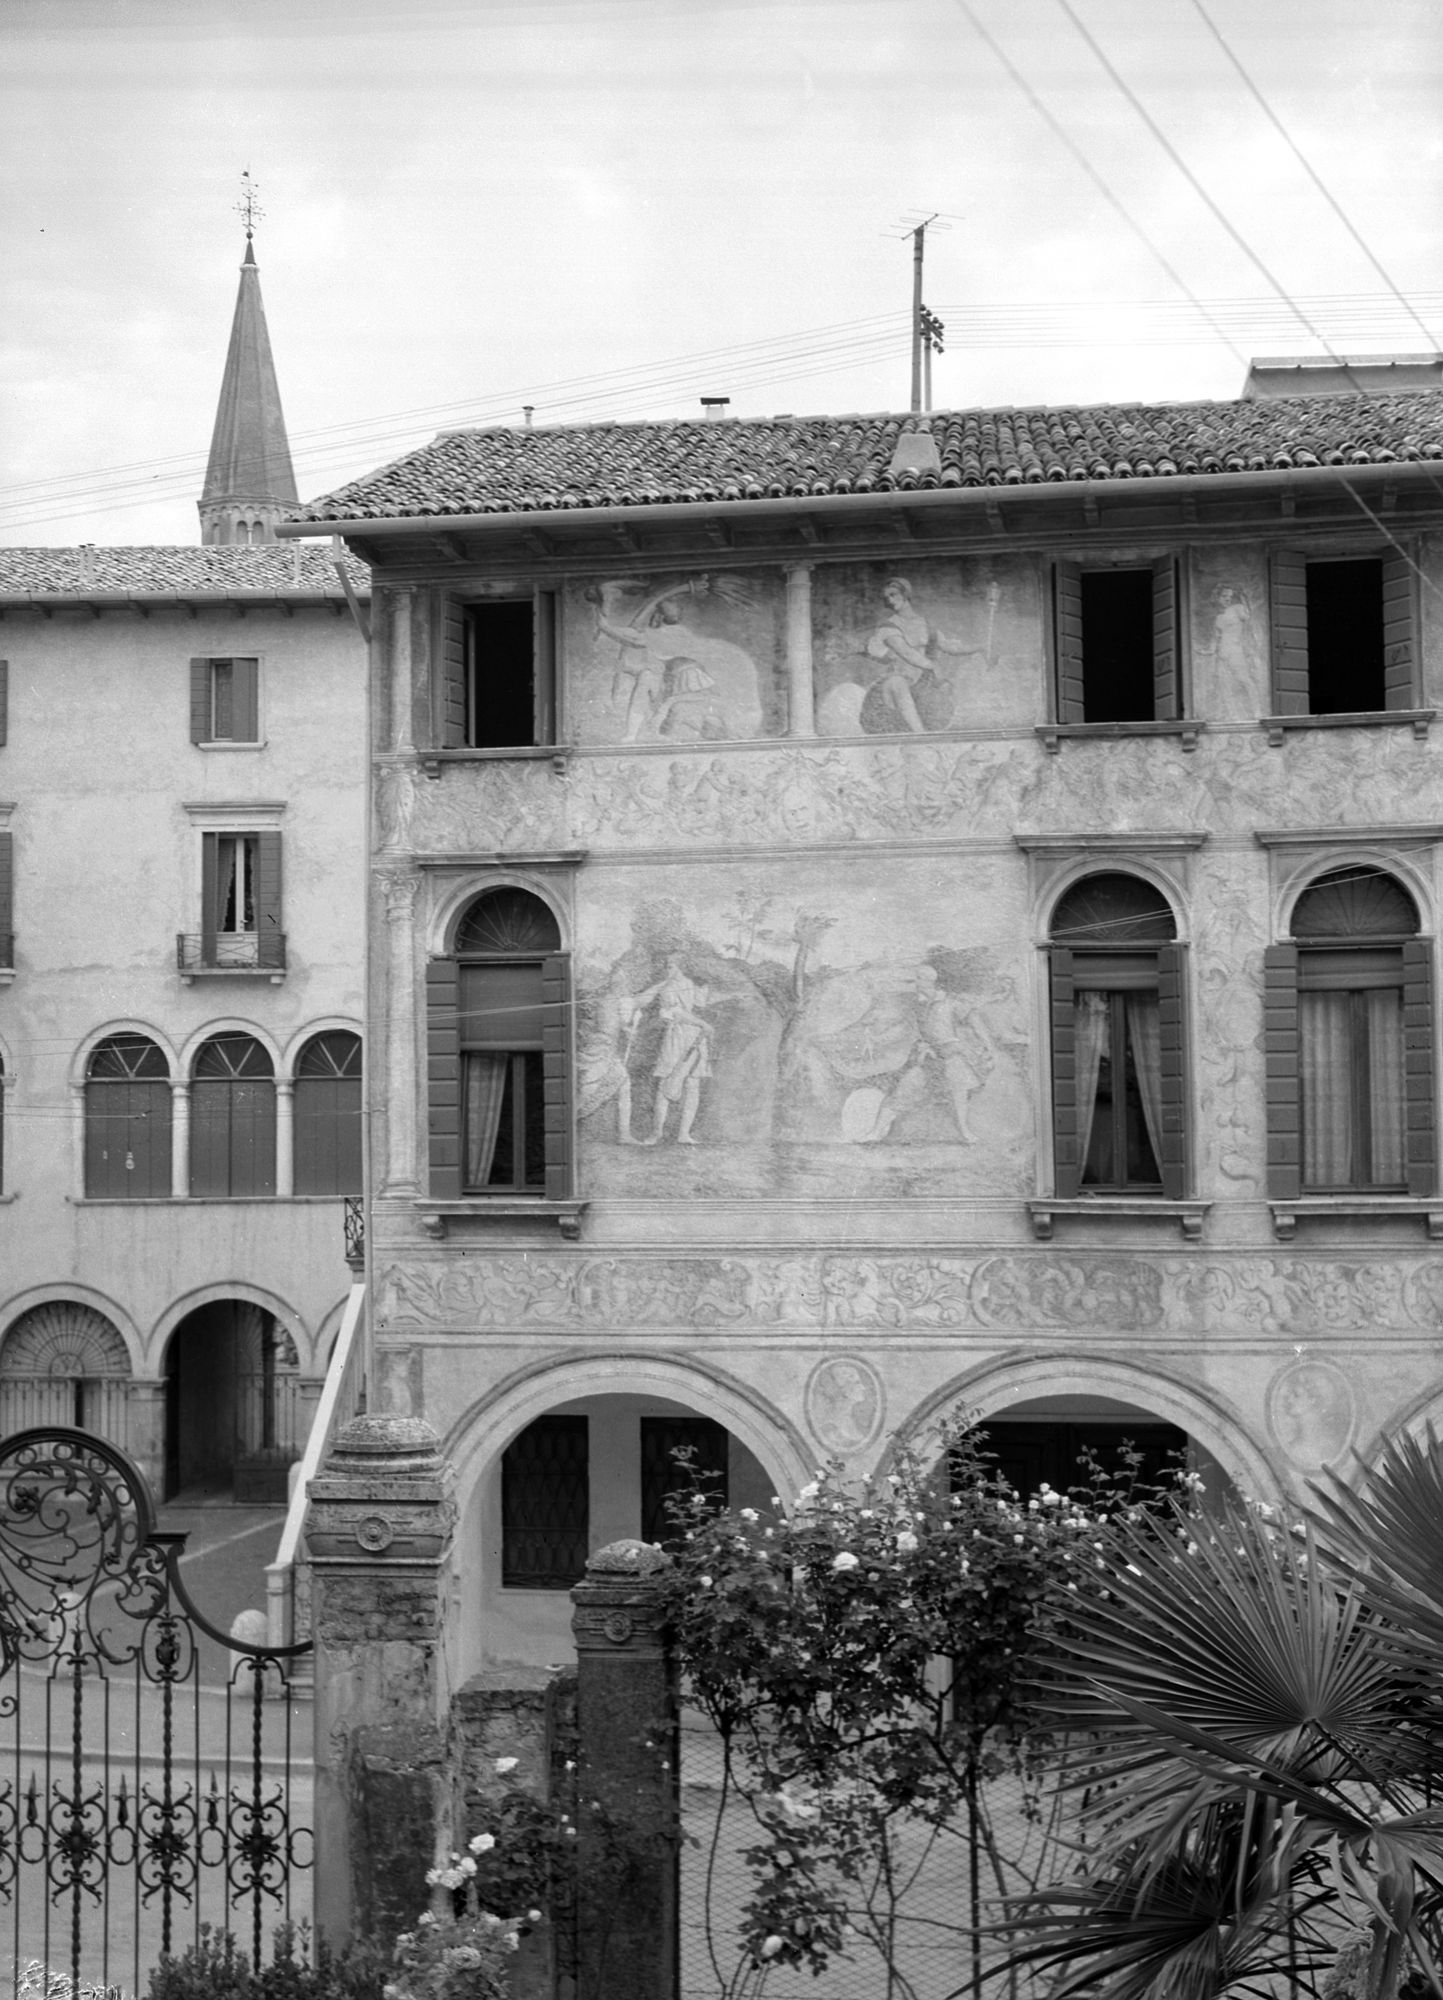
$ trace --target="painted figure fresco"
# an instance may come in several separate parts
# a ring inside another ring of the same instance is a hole
[[[875,565],[816,571],[813,582],[816,727],[821,736],[919,735],[995,721],[1034,719],[1022,711],[1031,694],[1030,682],[1017,673],[997,671],[1007,657],[1019,662],[1037,657],[1035,580],[1003,565],[975,562],[885,568]]]
[[[836,919],[808,908],[785,911],[778,898],[738,891],[727,913],[725,942],[702,935],[693,916],[671,900],[643,903],[631,913],[631,945],[617,958],[587,968],[579,984],[579,1114],[593,1143],[639,1149],[696,1148],[756,1190],[817,1173],[821,1151],[876,1154],[882,1174],[919,1149],[1011,1148],[1020,1145],[1029,1119],[1026,1042],[1016,1030],[1017,989],[990,946],[904,948],[848,964],[831,945]],[[652,1176],[627,1185],[661,1186]]]
[[[584,594],[591,626],[589,655],[574,660],[574,701],[586,739],[627,744],[660,743],[688,744],[751,739],[779,732],[781,721],[772,692],[777,676],[775,616],[776,579],[702,573],[678,580],[612,579],[589,587]]]

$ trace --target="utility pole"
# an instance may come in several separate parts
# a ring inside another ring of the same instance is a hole
[[[926,230],[932,218],[928,217],[913,230],[913,278],[911,384],[910,408],[912,412],[920,412],[922,408],[922,315],[923,309],[922,296],[924,247]]]

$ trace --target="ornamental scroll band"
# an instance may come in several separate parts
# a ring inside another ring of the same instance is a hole
[[[1141,1258],[1100,1251],[1067,1257],[1001,1254],[980,1258],[832,1253],[785,1256],[486,1257],[391,1264],[378,1287],[378,1324],[384,1329],[549,1327],[564,1331],[643,1326],[727,1332],[755,1328],[1077,1328],[1141,1333],[1161,1329],[1241,1329],[1262,1333],[1386,1326],[1434,1331],[1443,1326],[1443,1267],[1435,1260],[1241,1258],[1202,1263],[1183,1257]]]
[[[311,1865],[311,1833],[292,1814],[290,1669],[310,1643],[272,1650],[218,1631],[189,1598],[178,1565],[186,1537],[160,1531],[144,1476],[121,1449],[85,1431],[49,1426],[12,1433],[0,1446],[0,1715],[8,1748],[0,1756],[0,1938],[8,1937],[18,1961],[40,1958],[81,1990],[81,1978],[138,1992],[150,1956],[180,1949],[203,1919],[241,1934],[258,1956],[267,1930],[290,1914],[292,1875]]]

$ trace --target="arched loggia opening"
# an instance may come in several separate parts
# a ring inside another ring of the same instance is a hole
[[[308,1412],[302,1409],[297,1352],[290,1336],[271,1313],[247,1299],[220,1299],[195,1308],[178,1324],[166,1350],[166,1497],[227,1495],[247,1504],[285,1503],[289,1467],[303,1452]]]
[[[1236,1489],[1214,1454],[1178,1424],[1134,1402],[1099,1394],[1074,1393],[1032,1397],[995,1409],[982,1420],[985,1451],[1022,1498],[1032,1498],[1044,1484],[1058,1491],[1088,1484],[1093,1467],[1110,1478],[1130,1470],[1142,1487],[1165,1486],[1176,1472],[1198,1477],[1205,1502],[1211,1505]]]

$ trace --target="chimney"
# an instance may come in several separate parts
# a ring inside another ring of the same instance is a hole
[[[534,405],[527,405],[523,406],[523,411],[524,427],[531,428],[533,424]]]
[[[729,396],[704,396],[700,398],[706,420],[712,421],[721,419],[725,414],[731,400]]]

